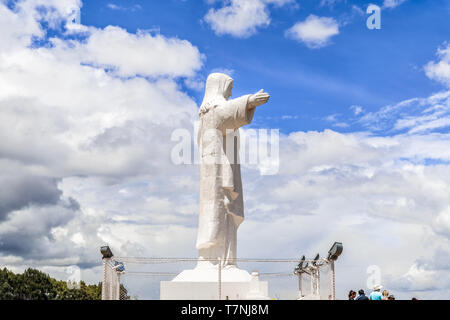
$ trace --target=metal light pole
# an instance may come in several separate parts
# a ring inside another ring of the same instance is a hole
[[[113,256],[113,254],[109,246],[104,246],[100,248],[100,251],[102,255],[103,272],[102,283],[102,300],[110,300],[111,298],[111,280],[107,275],[108,271],[107,268],[109,268],[108,263],[111,259]]]
[[[334,264],[334,260],[331,260],[330,264],[331,272],[331,277],[332,293],[332,300],[335,300],[335,273]]]
[[[343,251],[343,247],[342,243],[338,242],[335,242],[329,251],[328,259],[327,259],[330,265],[331,272],[331,276],[332,296],[332,300],[336,300],[335,293],[335,268],[334,263],[342,253]]]

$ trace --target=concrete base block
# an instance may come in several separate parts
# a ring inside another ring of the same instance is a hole
[[[171,281],[162,281],[160,284],[160,300],[217,300],[219,297],[219,291],[218,272],[217,268],[197,268],[192,270],[186,270],[181,273]],[[235,268],[221,270],[221,300],[247,300],[245,299],[259,300],[269,299],[268,292],[268,283],[265,281],[259,281],[257,272],[253,272],[251,276],[247,271]]]

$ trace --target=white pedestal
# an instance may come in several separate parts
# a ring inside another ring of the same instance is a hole
[[[308,294],[310,295],[306,295],[299,298],[296,300],[321,300],[320,295],[316,295]]]
[[[209,267],[205,268],[197,267],[196,269],[190,270],[186,270],[181,273],[171,281],[162,281],[160,284],[160,300],[215,300],[219,299],[219,270],[215,267]],[[257,272],[253,272],[251,276],[247,271],[234,267],[221,270],[221,300],[269,299],[268,294],[268,283],[265,281],[259,281]]]

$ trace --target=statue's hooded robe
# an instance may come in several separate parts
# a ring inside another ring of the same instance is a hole
[[[242,184],[239,160],[239,127],[251,123],[255,108],[249,108],[249,95],[227,101],[227,93],[232,87],[233,79],[224,74],[213,73],[207,79],[204,99],[199,111],[200,123],[197,140],[200,150],[200,199],[198,236],[196,244],[200,257],[210,259],[222,258],[223,265],[235,265],[237,229],[244,219]]]

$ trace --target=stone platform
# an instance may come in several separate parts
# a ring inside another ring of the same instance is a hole
[[[200,267],[190,270],[185,270],[182,272],[171,281],[162,281],[160,284],[160,300],[217,300],[219,297],[219,271],[216,267],[208,267],[204,268]],[[250,275],[247,271],[235,267],[225,268],[221,270],[221,300],[262,300],[269,299],[268,292],[268,283],[265,281],[259,281],[258,273],[254,272]]]

